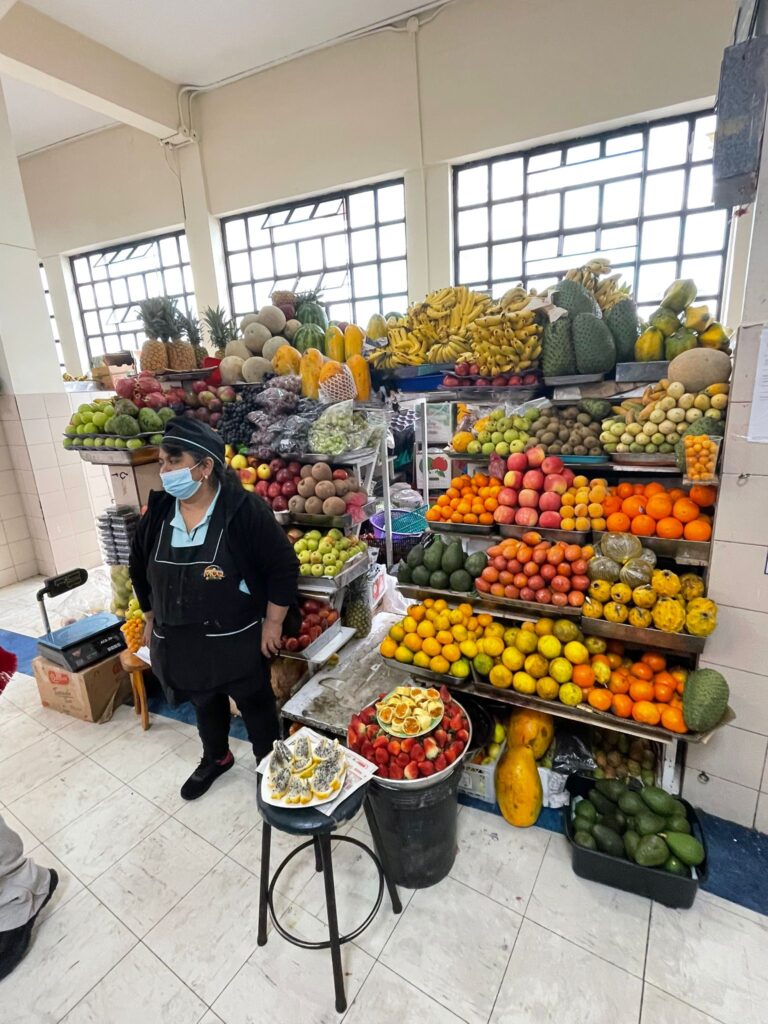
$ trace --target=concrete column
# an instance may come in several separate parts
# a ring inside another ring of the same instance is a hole
[[[76,376],[89,372],[89,362],[79,316],[76,310],[76,301],[71,273],[67,258],[59,255],[56,255],[42,259],[47,278],[51,302],[57,326],[67,373]]]
[[[430,291],[441,288],[454,281],[452,254],[451,167],[447,164],[439,164],[425,167],[424,172],[426,176],[427,234],[427,243]]]
[[[409,302],[419,301],[430,291],[427,228],[427,201],[425,176],[423,167],[404,172],[408,282],[408,292]]]
[[[209,209],[205,176],[198,144],[193,143],[176,148],[174,156],[177,157],[185,214],[185,228],[195,289],[198,317],[207,306],[223,305],[228,308],[224,254],[219,221],[209,213]]]

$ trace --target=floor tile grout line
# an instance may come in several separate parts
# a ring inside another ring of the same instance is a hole
[[[722,1018],[716,1017],[711,1013],[709,1009],[703,1009],[683,999],[678,995],[663,988],[658,984],[644,981],[643,988],[647,986],[656,990],[683,1004],[685,1006],[693,1010],[698,1014],[702,1014],[718,1024],[728,1024]]]
[[[544,925],[530,917],[526,917],[527,921],[547,931],[568,943],[575,946],[589,954],[599,959],[604,963],[643,982],[642,976],[634,971],[620,965],[608,959],[602,954],[583,945],[571,936],[567,936],[548,926]]]
[[[638,1017],[638,1024],[642,1024],[643,1009],[645,989],[645,977],[647,965],[649,948],[650,948],[650,940],[653,918],[654,902],[652,899],[649,910],[645,950],[643,964],[641,983],[640,1003]]]
[[[454,1016],[459,1021],[469,1024],[466,1019],[444,1004],[433,995],[427,992],[412,981],[400,974],[391,967],[377,959],[372,966],[368,978],[377,964],[389,973],[420,993],[432,1003],[436,1006],[446,1010]],[[344,1024],[347,1015],[351,1010],[355,1000],[352,1001],[345,1014],[345,1017],[340,1020],[339,1024]],[[360,988],[355,999],[361,996],[365,982]]]

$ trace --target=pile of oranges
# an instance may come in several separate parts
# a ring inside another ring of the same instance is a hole
[[[610,672],[603,686],[590,689],[587,693],[587,702],[599,711],[610,711],[619,718],[631,718],[637,722],[654,726],[659,725],[674,733],[684,733],[688,731],[683,715],[683,695],[688,672],[682,667],[668,667],[664,655],[657,652],[645,652],[637,662],[624,656],[622,644],[609,640],[605,654],[592,657],[592,668],[598,659],[602,667],[600,672],[602,679]]]
[[[565,530],[596,530],[632,534],[643,537],[657,536],[666,539],[684,539],[694,541],[708,541],[712,534],[712,516],[703,510],[712,509],[718,493],[714,487],[695,483],[687,494],[682,488],[667,489],[659,482],[644,484],[621,483],[616,488],[608,488],[605,479],[588,480],[584,476],[575,478],[571,487],[562,495],[561,528]],[[707,438],[695,438],[702,445]]]
[[[482,473],[476,473],[471,477],[466,474],[452,479],[450,487],[426,513],[426,519],[431,522],[440,522],[469,525],[492,525],[494,521],[493,515],[499,504],[498,497],[503,485],[501,481]]]
[[[145,625],[143,616],[128,618],[120,627],[125,639],[127,648],[130,653],[136,653],[142,645]]]
[[[714,479],[720,443],[720,439],[706,436],[686,435],[683,439],[687,477],[692,480],[706,482]]]
[[[466,679],[471,675],[470,661],[478,655],[478,643],[487,636],[503,635],[504,629],[488,614],[475,615],[471,605],[464,603],[450,609],[445,600],[429,598],[420,604],[410,606],[405,617],[391,627],[387,636],[380,645],[379,652],[385,658],[394,659],[402,664],[411,664],[441,675],[449,674],[457,679]]]

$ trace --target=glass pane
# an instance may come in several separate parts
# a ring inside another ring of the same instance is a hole
[[[606,140],[605,149],[605,153],[609,156],[638,150],[642,149],[643,143],[643,134],[639,133],[623,134],[616,137]]]
[[[488,240],[488,211],[486,207],[460,211],[458,217],[458,244],[463,247],[484,242]]]
[[[522,236],[523,230],[523,202],[519,200],[511,202],[503,203],[493,206],[491,211],[492,225],[492,232],[494,239],[499,239]]]
[[[352,257],[355,262],[361,262],[372,261],[377,258],[376,239],[376,233],[375,229],[364,229],[352,233]]]
[[[86,312],[83,317],[86,331],[88,333],[97,333],[101,330],[99,317],[97,312]]]
[[[700,207],[712,205],[713,181],[712,163],[691,168],[689,176],[688,201],[688,207]]]
[[[178,264],[180,260],[178,249],[175,237],[161,239],[159,245],[161,262],[163,265]]]
[[[687,156],[689,128],[687,120],[681,122],[655,127],[650,130],[647,160],[647,168],[650,170],[684,163]]]
[[[83,309],[96,309],[96,301],[93,287],[90,285],[84,285],[79,290],[80,302]]]
[[[402,315],[405,313],[408,307],[408,301],[406,293],[397,295],[389,295],[385,296],[384,305],[385,307],[383,311],[385,315],[393,312]]]
[[[538,234],[559,229],[560,222],[560,195],[556,194],[532,198],[527,201],[527,230],[529,234]]]
[[[234,282],[241,282],[250,280],[250,262],[247,252],[230,256],[228,260],[230,280]]]
[[[639,212],[640,192],[640,178],[605,184],[603,191],[603,222],[631,220],[637,217]]]
[[[468,283],[484,281],[488,279],[488,248],[485,246],[461,251],[459,255],[459,283]]]
[[[96,284],[94,289],[97,306],[102,307],[111,306],[112,302],[110,288],[107,282],[100,282]]]
[[[718,209],[706,212],[689,215],[686,220],[684,240],[684,253],[691,253],[710,252],[722,250],[727,216],[726,211]]]
[[[545,170],[559,167],[562,159],[562,151],[558,149],[530,157],[528,164],[528,173],[531,174]]]
[[[379,299],[356,301],[354,305],[355,311],[355,322],[365,325],[373,315],[382,312],[381,303]]]
[[[129,297],[125,279],[117,279],[112,284],[112,292],[113,300],[116,305],[127,304],[129,301]]]
[[[522,262],[522,242],[518,241],[492,245],[492,278],[512,278],[516,279],[522,276],[523,271]]]
[[[225,241],[226,248],[230,251],[247,248],[247,239],[244,219],[239,219],[227,222],[224,227]]]
[[[720,279],[723,261],[721,256],[710,256],[683,260],[681,268],[681,277],[692,278],[696,282],[699,296],[705,296],[716,295],[720,288]]]
[[[145,280],[147,289],[149,295],[161,295],[163,288],[162,278],[159,272],[152,272],[145,275]]]
[[[600,142],[594,142],[573,146],[568,148],[566,156],[566,164],[572,164],[600,158]]]
[[[564,228],[570,228],[595,224],[598,220],[599,198],[599,187],[593,185],[592,187],[566,191],[564,195]]]
[[[523,191],[524,163],[522,158],[514,158],[497,162],[492,165],[492,172],[491,195],[494,200],[521,195]]]
[[[558,254],[558,241],[556,237],[546,239],[534,240],[528,243],[526,249],[526,261],[534,261],[555,258]]]
[[[334,319],[343,322],[349,322],[354,320],[351,303],[349,302],[331,303],[329,306],[329,315],[330,319]]]
[[[381,258],[389,258],[397,256],[405,256],[406,250],[406,235],[404,222],[385,226],[379,229],[379,245]]]
[[[184,292],[182,275],[179,268],[173,268],[164,271],[165,287],[167,295],[180,295]]]
[[[353,268],[353,275],[355,294],[362,297],[378,294],[379,290],[377,267],[373,265]]]
[[[677,255],[679,246],[680,230],[680,217],[674,217],[643,222],[642,234],[641,259],[645,260]]]
[[[252,276],[254,280],[273,278],[275,274],[271,249],[257,249],[251,253],[251,258]]]
[[[407,291],[408,284],[407,279],[407,262],[403,259],[381,264],[381,282],[382,292],[387,293]]]
[[[619,248],[627,246],[635,246],[637,238],[637,228],[633,225],[608,229],[604,229],[601,234],[601,248]]]
[[[323,241],[325,256],[325,262],[327,267],[336,267],[346,265],[349,258],[349,252],[347,239],[347,235],[334,235],[326,237]]]
[[[253,247],[268,246],[271,242],[270,232],[264,226],[266,219],[264,215],[256,215],[258,216],[249,217],[247,222],[248,230],[249,244]]]
[[[596,231],[582,232],[566,235],[563,240],[563,255],[568,256],[579,255],[594,252],[596,243]]]
[[[637,300],[640,304],[644,302],[658,304],[670,283],[677,278],[676,263],[674,261],[640,266]]]
[[[581,184],[595,183],[642,172],[642,153],[628,153],[581,164],[567,165],[534,175],[529,175],[528,186],[529,193],[547,191],[560,188],[571,187]]]
[[[310,269],[320,269],[323,265],[323,252],[322,241],[319,239],[313,239],[300,242],[298,247],[299,251],[299,261],[302,271],[306,271]]]
[[[279,275],[295,274],[298,269],[298,262],[296,248],[295,244],[291,243],[274,247],[274,254],[276,273]]]
[[[352,227],[359,227],[364,225],[373,224],[375,221],[375,213],[374,194],[372,190],[354,194],[349,196],[349,222]]]
[[[254,311],[254,299],[252,286],[250,285],[241,285],[233,287],[232,291],[234,306],[234,314],[238,317]]]
[[[648,215],[663,213],[680,209],[682,205],[685,176],[683,169],[674,171],[658,173],[648,176],[646,180],[643,214]]]
[[[147,297],[144,279],[140,274],[126,278],[131,301],[140,301]]]
[[[378,216],[380,222],[391,221],[405,218],[404,195],[404,187],[402,183],[378,188]]]
[[[77,258],[72,260],[72,266],[75,279],[77,283],[83,283],[91,281],[91,277],[88,260],[83,258]]]
[[[457,174],[457,200],[460,207],[482,203],[488,201],[488,168],[486,164],[464,169]]]
[[[716,115],[708,115],[698,118],[695,123],[692,153],[692,161],[712,160],[714,148],[714,134],[716,127]]]

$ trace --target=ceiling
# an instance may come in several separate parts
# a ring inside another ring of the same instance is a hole
[[[300,0],[161,0],[34,0],[24,0],[30,6],[174,82],[203,86],[284,60],[374,26],[398,20],[412,13],[443,5],[443,0]],[[1,76],[17,153],[21,155],[114,123],[102,115],[21,82]]]

